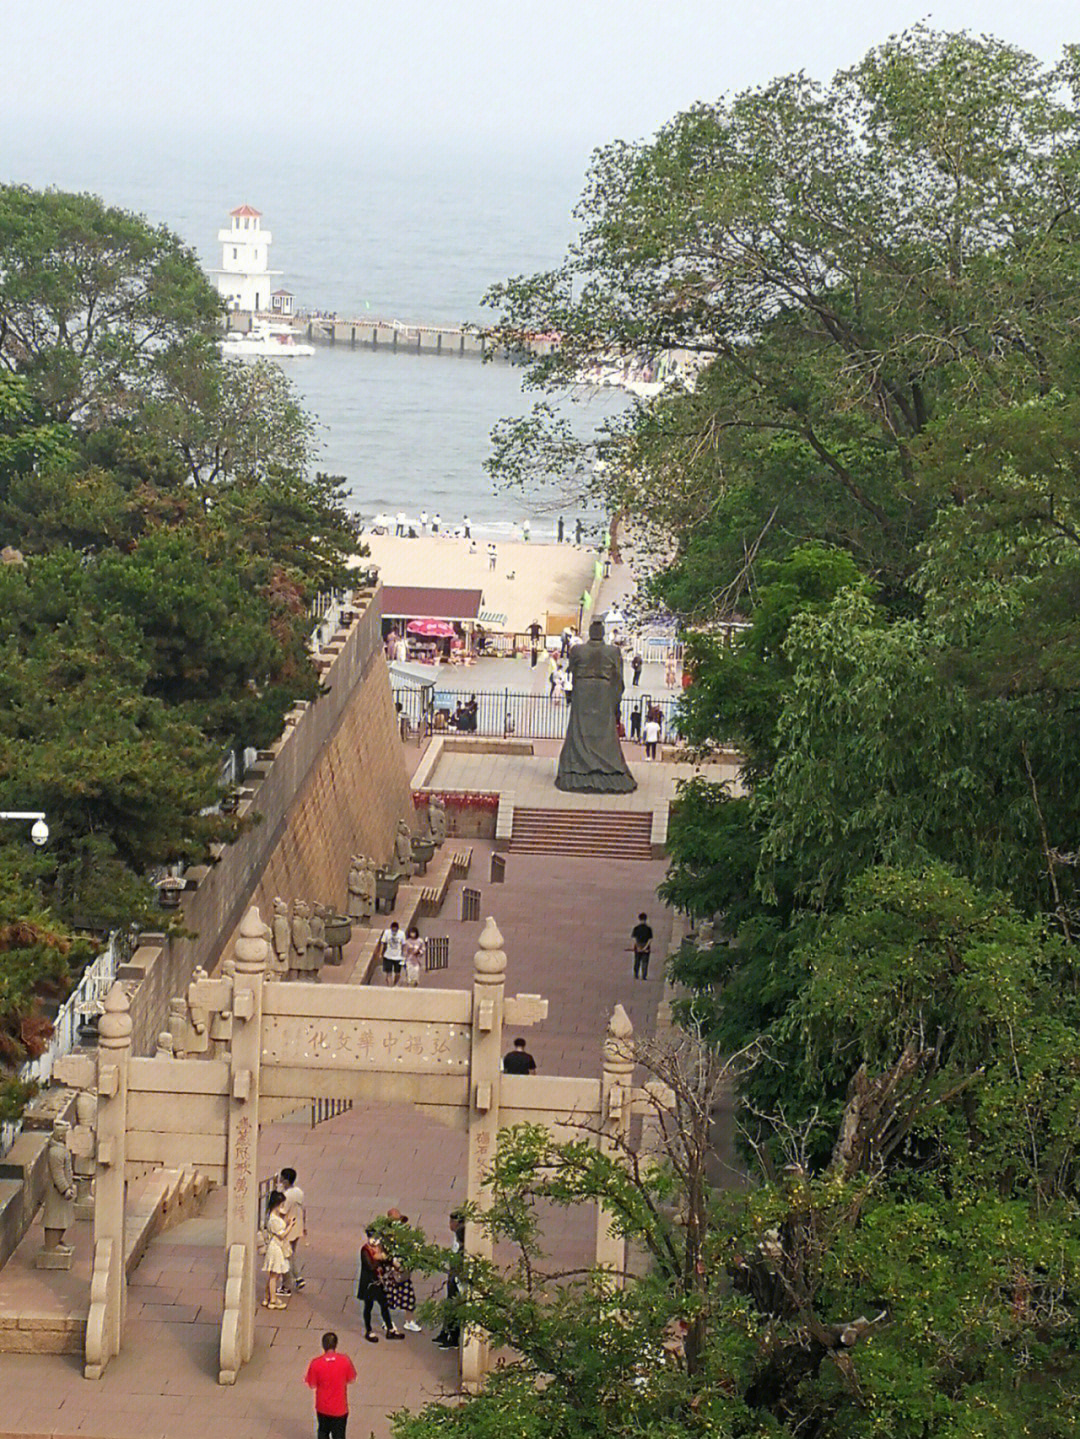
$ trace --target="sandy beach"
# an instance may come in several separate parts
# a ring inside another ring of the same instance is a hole
[[[372,563],[378,567],[383,585],[445,587],[480,589],[483,593],[482,611],[506,616],[502,629],[523,633],[534,620],[546,625],[547,617],[577,615],[582,595],[593,580],[597,551],[567,543],[504,542],[497,545],[495,567],[491,568],[487,543],[441,536],[424,536],[414,539],[383,535],[365,535],[371,558],[353,560],[355,566]]]

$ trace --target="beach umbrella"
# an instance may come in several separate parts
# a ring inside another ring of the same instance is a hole
[[[445,621],[434,619],[416,619],[409,622],[406,627],[408,633],[424,637],[441,638],[451,638],[456,636],[456,631],[453,625]]]

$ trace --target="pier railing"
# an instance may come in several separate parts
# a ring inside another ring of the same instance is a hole
[[[568,704],[560,694],[519,692],[507,689],[493,691],[447,690],[422,691],[402,686],[394,690],[394,698],[412,727],[423,733],[472,733],[488,737],[514,737],[528,739],[563,739],[568,719]],[[654,696],[640,690],[629,690],[622,696],[620,718],[627,740],[633,735],[633,711],[639,708],[642,724],[650,710],[660,713],[663,739],[678,737],[678,698],[670,696]],[[475,728],[453,724],[458,705],[475,698],[477,708]]]

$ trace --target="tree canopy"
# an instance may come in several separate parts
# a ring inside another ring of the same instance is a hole
[[[23,876],[32,868],[38,896],[33,918],[66,946],[64,922],[99,930],[144,917],[154,896],[150,881],[164,865],[205,860],[210,843],[234,837],[237,825],[220,807],[222,762],[229,750],[272,743],[292,703],[320,693],[309,652],[310,606],[318,592],[343,584],[356,537],[337,479],[310,473],[312,424],[278,366],[225,362],[218,351],[221,303],[188,248],[172,233],[87,196],[0,186],[0,541],[7,562],[0,566],[0,796],[5,808],[46,810],[51,833],[48,849],[29,855],[25,836],[4,835],[0,875],[13,897],[4,915],[17,922]],[[55,982],[54,968],[41,962],[42,984]]]
[[[1077,1145],[1074,1129],[1080,808],[1072,773],[1078,730],[1076,415],[1080,384],[1080,321],[1073,298],[1080,253],[1080,47],[1049,68],[1005,41],[916,27],[825,84],[801,74],[678,115],[651,140],[599,150],[580,207],[581,236],[558,269],[494,287],[502,338],[557,331],[560,347],[532,365],[532,383],[556,391],[601,357],[665,354],[682,376],[600,440],[605,465],[589,479],[660,559],[648,585],[682,619],[690,676],[681,730],[698,749],[735,744],[745,761],[738,793],[697,778],[671,813],[666,896],[701,928],[673,961],[682,1018],[720,1055],[760,1048],[735,1079],[749,1192],[718,1197],[726,1243],[715,1259],[732,1288],[716,1312],[717,1389],[731,1398],[711,1433],[819,1436],[1068,1434],[1077,1420]],[[513,484],[575,457],[538,410],[534,421],[503,431],[495,461]],[[665,1432],[657,1415],[640,1432]]]

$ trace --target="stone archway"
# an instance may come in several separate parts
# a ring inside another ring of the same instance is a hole
[[[227,1188],[224,1301],[219,1351],[219,1383],[232,1384],[253,1352],[256,1313],[257,1149],[262,1106],[284,1111],[315,1098],[407,1101],[467,1135],[466,1198],[483,1211],[491,1202],[487,1181],[501,1127],[527,1121],[572,1134],[589,1133],[604,1147],[625,1134],[633,1106],[631,1025],[621,1007],[615,1010],[604,1046],[600,1079],[502,1073],[503,1024],[524,1027],[547,1017],[547,1001],[536,995],[505,996],[506,957],[495,921],[489,917],[478,943],[471,990],[376,989],[363,986],[267,982],[267,930],[254,906],[242,921],[230,974],[194,980],[187,995],[192,1012],[231,1017],[231,1035],[223,1058],[132,1057],[128,997],[118,984],[106,998],[98,1057],[98,1175],[94,1222],[94,1259],[84,1373],[98,1379],[121,1345],[126,1297],[123,1251],[126,1178],[150,1166],[192,1165]],[[625,1244],[598,1210],[595,1260],[618,1274],[624,1268]],[[471,1333],[462,1350],[462,1380],[469,1388],[481,1382],[488,1361],[483,1335]],[[490,1259],[489,1237],[478,1228],[472,1250]]]

